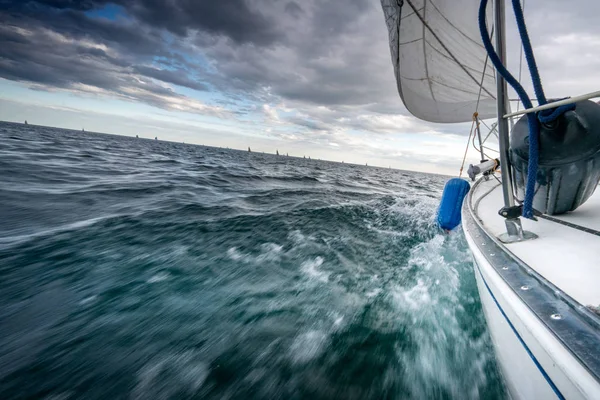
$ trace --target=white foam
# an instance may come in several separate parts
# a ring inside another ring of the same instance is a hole
[[[422,279],[418,279],[418,281],[416,285],[410,289],[398,292],[393,293],[396,297],[412,310],[418,310],[435,302],[430,295],[428,286],[426,284]]]
[[[266,243],[261,245],[261,250],[262,250],[260,255],[256,257],[256,261],[260,262],[269,261],[276,261],[280,259],[283,246],[279,245],[275,243]]]
[[[486,335],[474,339],[460,322],[460,316],[464,310],[461,298],[461,282],[459,272],[471,273],[470,262],[466,245],[459,235],[454,236],[437,235],[430,240],[419,244],[412,249],[406,270],[412,272],[415,280],[404,286],[397,285],[389,291],[402,319],[412,320],[411,334],[418,347],[413,351],[399,354],[399,361],[406,366],[406,378],[412,382],[409,388],[409,398],[430,398],[435,395],[431,387],[443,387],[449,394],[449,398],[479,398],[479,389],[486,381],[485,367],[489,356],[485,348],[489,343]]]
[[[172,354],[155,361],[148,363],[138,374],[138,382],[132,393],[132,398],[137,399],[168,399],[175,398],[175,395],[183,391],[193,395],[201,388],[209,374],[209,366],[198,356],[191,352],[187,352],[182,354]],[[166,374],[172,378],[168,380],[163,379]]]
[[[344,319],[344,318],[345,317],[341,316],[337,318],[336,318],[333,325],[337,328],[338,327],[340,327]]]
[[[227,250],[227,256],[231,259],[235,261],[242,260],[246,257],[248,256],[238,251],[236,247],[233,247]]]
[[[95,224],[101,221],[122,216],[120,214],[112,214],[104,216],[78,221],[53,228],[37,232],[30,234],[0,237],[0,248],[8,248],[33,239],[56,234],[66,231],[84,228]]]
[[[227,250],[227,255],[231,260],[244,262],[245,263],[258,263],[270,261],[276,261],[280,260],[282,254],[283,246],[273,243],[268,242],[261,245],[261,252],[257,256],[253,256],[250,254],[241,252],[235,246]]]
[[[308,363],[309,361],[313,360],[321,354],[325,344],[326,344],[328,337],[324,332],[317,330],[311,330],[296,337],[290,348],[291,356],[294,362],[302,364]]]
[[[366,293],[366,297],[370,298],[375,297],[381,293],[382,291],[382,289],[380,288],[376,288]]]
[[[97,296],[96,295],[92,295],[83,299],[78,303],[81,305],[85,305],[94,302],[97,298]]]
[[[311,278],[313,278],[321,282],[325,283],[329,281],[329,276],[330,274],[323,271],[319,270],[319,268],[323,263],[323,258],[319,256],[313,260],[309,260],[302,263],[301,268],[302,271]]]
[[[147,281],[147,283],[156,283],[164,281],[168,279],[169,279],[170,275],[166,272],[160,272],[150,277]]]

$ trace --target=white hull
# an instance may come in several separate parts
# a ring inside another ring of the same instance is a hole
[[[502,256],[515,257],[508,248],[493,239],[493,233],[488,238],[485,231],[486,221],[481,219],[477,212],[478,203],[473,208],[468,197],[463,212],[463,226],[467,240],[474,257],[474,270],[484,311],[499,363],[510,393],[516,399],[600,399],[600,384],[594,375],[565,344],[565,337],[561,338],[547,326],[563,321],[552,321],[552,315],[560,314],[563,319],[571,318],[573,311],[558,299],[550,303],[551,308],[557,308],[556,314],[548,314],[548,321],[541,320],[538,307],[537,313],[524,301],[522,293],[516,293],[521,289],[508,281],[499,271],[503,269],[516,268],[515,265],[501,262],[496,253],[503,252]],[[537,290],[548,289],[534,286],[528,281],[522,285],[528,290],[529,299]],[[531,252],[540,251],[536,246],[543,245],[543,237],[531,241]],[[473,197],[489,191],[489,184],[487,190],[475,187]],[[589,351],[600,352],[600,347],[592,347]]]

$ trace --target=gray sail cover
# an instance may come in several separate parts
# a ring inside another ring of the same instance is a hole
[[[388,28],[391,53],[399,93],[407,109],[416,117],[430,122],[449,123],[471,121],[477,107],[480,119],[496,117],[495,84],[495,70],[487,59],[478,27],[478,9],[480,0],[381,0],[385,18]],[[492,6],[488,10],[488,29],[492,31]],[[477,103],[481,86],[481,95],[478,107]]]

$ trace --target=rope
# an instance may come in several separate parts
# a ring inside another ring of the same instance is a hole
[[[471,139],[471,137],[473,133],[477,114],[477,112],[476,111],[473,115],[473,120],[469,135],[462,162],[459,173],[459,178],[461,178],[464,167],[465,162]]]
[[[529,136],[529,155],[525,198],[523,206],[523,217],[533,220],[533,199],[535,195],[535,188],[539,159],[539,143],[540,121],[545,123],[553,121],[565,112],[574,109],[574,104],[563,106],[538,115],[528,114]],[[521,85],[505,67],[496,52],[489,38],[486,20],[486,11],[488,0],[481,0],[478,19],[479,27],[485,49],[490,59],[498,71],[517,93],[525,108],[532,108],[533,105],[527,93]],[[547,104],[530,40],[527,31],[521,6],[519,0],[512,0],[513,9],[521,39],[525,56],[528,66],[536,96],[539,104]]]
[[[519,72],[518,81],[521,82],[522,74],[522,68],[523,48],[523,44],[521,43],[520,51],[519,56]],[[520,101],[517,101],[517,111],[519,111]],[[523,0],[523,12],[525,9],[525,0]]]
[[[497,150],[491,149],[482,144],[486,141],[484,140],[480,143],[480,147],[477,147],[476,142],[475,144],[476,135],[474,135],[473,134],[471,143],[473,148],[478,152],[483,154],[483,155],[489,159],[494,159],[494,157],[492,157],[486,153],[481,149],[486,148],[495,151]],[[478,114],[476,111],[473,116],[474,120],[476,123],[475,129],[479,129],[480,125],[483,121],[478,118]]]

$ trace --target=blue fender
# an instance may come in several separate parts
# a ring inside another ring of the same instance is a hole
[[[470,189],[470,184],[465,180],[458,178],[452,178],[445,185],[440,204],[437,217],[438,224],[442,229],[451,230],[457,227],[461,221],[461,210],[463,201],[465,197]]]

